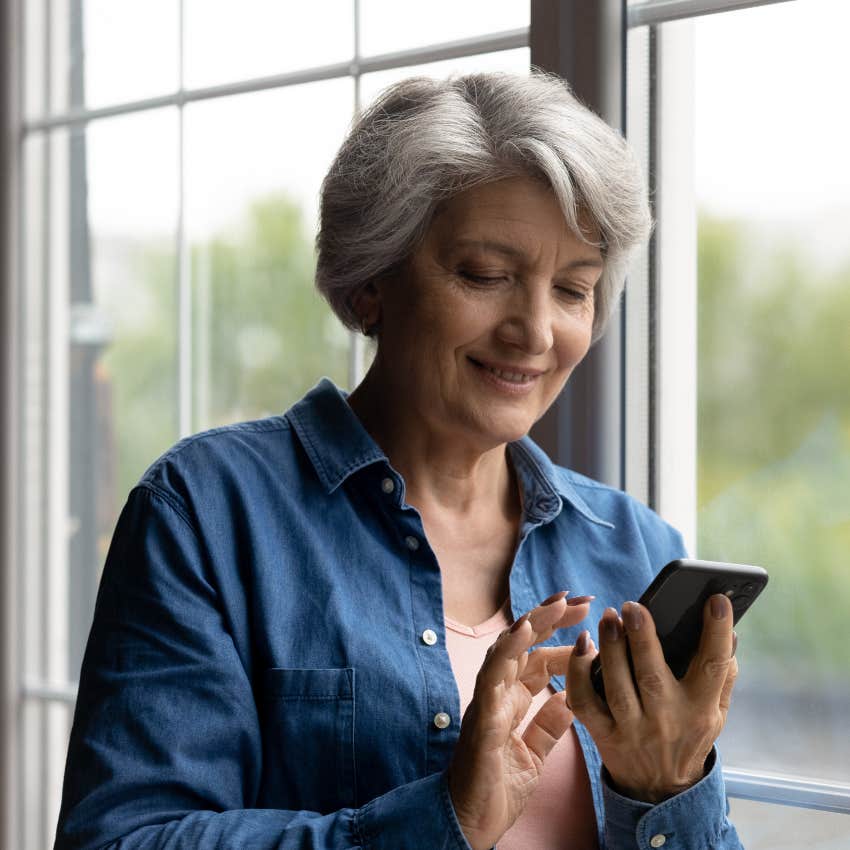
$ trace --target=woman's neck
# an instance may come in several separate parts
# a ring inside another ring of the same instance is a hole
[[[505,445],[482,446],[465,434],[458,434],[432,427],[396,393],[385,386],[371,370],[361,383],[348,397],[349,404],[366,429],[388,457],[391,464],[405,479],[407,502],[422,511],[448,513],[459,517],[483,510],[497,510],[504,516],[515,516],[519,511],[519,494]]]

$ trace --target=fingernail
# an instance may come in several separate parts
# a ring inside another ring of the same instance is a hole
[[[726,597],[720,594],[714,594],[710,600],[710,609],[712,616],[716,619],[722,619],[725,617],[727,609],[727,602]]]
[[[623,609],[623,620],[628,631],[637,631],[641,629],[643,616],[640,606],[633,602],[629,601],[624,604]]]
[[[516,620],[509,629],[509,633],[513,633],[519,630],[528,618],[528,612]]]
[[[736,632],[733,632],[733,639],[732,656],[734,657],[736,653],[738,642],[738,637]]]
[[[577,656],[582,656],[586,655],[589,649],[589,632],[585,630],[580,633],[575,643],[574,651]]]
[[[571,607],[577,606],[588,603],[596,599],[596,595],[586,595],[582,596],[572,597],[567,600],[567,605]]]
[[[569,591],[559,591],[549,597],[541,603],[541,606],[546,606],[552,604],[557,601],[563,598]]]
[[[601,628],[603,636],[607,642],[614,642],[618,640],[620,636],[619,616],[614,608],[607,608],[601,622]]]

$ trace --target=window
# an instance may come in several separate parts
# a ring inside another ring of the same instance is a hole
[[[850,587],[844,566],[850,531],[850,411],[847,400],[850,256],[845,235],[850,217],[850,172],[844,151],[849,119],[837,105],[850,68],[841,36],[850,22],[846,4],[832,0],[808,0],[797,3],[633,3],[629,9],[628,64],[629,135],[644,156],[653,191],[657,228],[648,258],[627,292],[627,440],[632,440],[626,477],[629,487],[686,532],[690,549],[702,558],[763,564],[772,575],[768,589],[741,624],[738,654],[743,672],[720,743],[735,822],[748,849],[800,846],[844,847],[850,835],[850,759],[846,719],[850,710],[850,667],[844,622]]]
[[[412,72],[444,75],[453,70],[529,68],[527,2],[452,4],[451,29],[429,13],[416,27],[394,5],[370,0],[317,0],[295,6],[267,0],[129,4],[92,0],[46,0],[16,5],[24,31],[19,238],[18,343],[19,476],[15,509],[19,616],[15,779],[7,808],[16,818],[8,844],[26,850],[52,845],[78,672],[106,549],[127,492],[152,461],[182,435],[229,422],[281,412],[325,374],[349,387],[364,367],[362,344],[344,331],[312,287],[319,184],[356,110],[392,80]]]

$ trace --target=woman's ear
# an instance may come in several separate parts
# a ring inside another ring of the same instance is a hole
[[[357,293],[354,297],[352,304],[355,313],[358,317],[361,331],[365,336],[372,336],[380,323],[381,315],[381,300],[379,291],[374,281],[368,281]]]

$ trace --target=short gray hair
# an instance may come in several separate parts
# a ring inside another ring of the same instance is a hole
[[[536,71],[531,74],[479,73],[438,80],[421,77],[409,78],[387,88],[354,124],[322,183],[316,285],[343,323],[352,330],[360,327],[354,305],[358,292],[369,282],[399,267],[408,259],[426,233],[438,205],[468,188],[510,177],[529,176],[545,180],[555,193],[570,229],[587,242],[581,226],[586,215],[599,231],[605,266],[595,294],[594,340],[600,336],[621,294],[630,254],[649,237],[651,219],[644,182],[636,160],[621,135],[576,99],[562,78]]]

